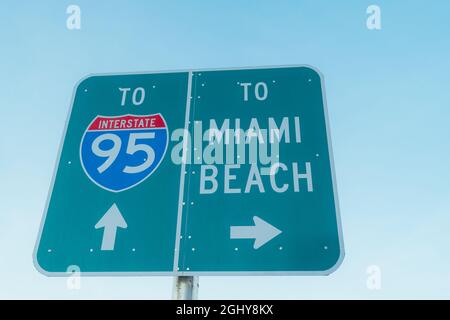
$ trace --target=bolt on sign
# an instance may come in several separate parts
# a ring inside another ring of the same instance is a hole
[[[84,275],[271,275],[328,274],[336,270],[343,258],[344,252],[328,124],[323,78],[316,68],[301,66],[293,66],[99,75],[92,75],[80,81],[76,87],[34,255],[35,266],[45,275],[65,275],[68,267],[76,264]]]

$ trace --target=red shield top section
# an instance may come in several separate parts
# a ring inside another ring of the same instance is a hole
[[[141,116],[131,115],[127,115],[115,117],[111,117],[97,116],[88,128],[87,131],[100,131],[105,130],[109,131],[114,130],[123,130],[146,129],[165,128],[166,124],[160,114],[153,115]]]

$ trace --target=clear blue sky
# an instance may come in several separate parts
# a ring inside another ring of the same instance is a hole
[[[289,299],[324,298],[450,298],[450,124],[450,94],[449,83],[450,59],[449,22],[450,2],[446,1],[308,1],[221,1],[7,1],[0,3],[0,183],[0,298],[171,298],[172,278],[82,278],[81,290],[67,290],[65,278],[46,278],[35,270],[32,263],[32,252],[45,203],[64,123],[68,112],[73,87],[78,80],[89,73],[292,64],[310,64],[320,69],[325,77],[346,250],[346,257],[340,269],[329,277],[207,277],[200,279],[200,298],[284,298]],[[377,3],[382,9],[382,31],[369,31],[366,27],[366,7]],[[66,9],[69,4],[80,5],[82,13],[82,30],[69,31],[66,27]],[[366,267],[373,264],[380,266],[382,273],[382,289],[374,292],[366,288]]]

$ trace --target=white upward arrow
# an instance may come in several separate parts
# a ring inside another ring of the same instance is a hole
[[[260,218],[254,215],[253,219],[255,224],[254,226],[230,226],[230,239],[255,239],[254,244],[254,249],[258,249],[262,246],[281,233],[283,232]]]
[[[101,251],[109,251],[114,250],[116,236],[117,228],[122,228],[127,229],[127,224],[119,210],[116,204],[114,203],[103,216],[98,222],[95,226],[95,229],[104,228],[103,239],[102,238]]]

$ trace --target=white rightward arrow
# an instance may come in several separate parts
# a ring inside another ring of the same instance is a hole
[[[114,250],[117,228],[122,228],[127,229],[127,224],[119,210],[116,204],[114,203],[103,216],[98,222],[95,226],[95,229],[104,228],[103,239],[102,238],[101,251],[109,251]]]
[[[254,250],[259,248],[281,233],[283,232],[260,218],[254,215],[253,219],[255,224],[254,226],[230,226],[230,239],[255,239],[254,244]]]

